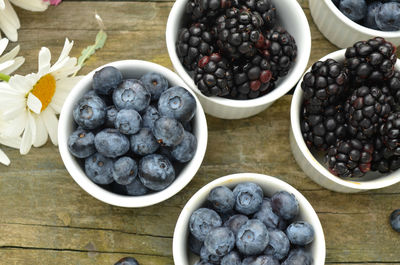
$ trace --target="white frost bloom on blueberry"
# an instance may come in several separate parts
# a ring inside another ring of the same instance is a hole
[[[79,81],[81,77],[72,77],[73,74],[81,68],[78,66],[76,57],[69,57],[69,53],[73,47],[73,43],[66,39],[64,47],[59,58],[54,65],[50,65],[51,55],[50,50],[44,46],[39,53],[39,68],[37,73],[33,73],[25,76],[17,75],[11,77],[8,83],[4,82],[0,82],[0,112],[3,119],[10,124],[3,130],[6,136],[17,136],[22,135],[22,139],[20,149],[20,154],[27,154],[32,146],[38,147],[44,145],[47,141],[49,136],[54,145],[58,144],[57,136],[58,132],[58,120],[56,115],[60,113],[64,101],[72,87]]]
[[[10,2],[19,7],[28,10],[37,12],[46,10],[50,3],[42,0],[0,0],[0,30],[12,41],[18,41],[18,35],[17,31],[20,27],[20,22],[18,17]]]

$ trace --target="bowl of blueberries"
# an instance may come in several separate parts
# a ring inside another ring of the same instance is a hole
[[[396,48],[391,42],[379,37],[363,41],[358,41],[350,47],[329,54],[313,64],[299,83],[294,93],[291,105],[291,120],[290,143],[294,157],[299,165],[308,176],[323,187],[339,192],[351,193],[387,187],[400,182],[400,63],[395,54]]]
[[[59,148],[62,159],[69,173],[84,190],[94,197],[109,204],[124,207],[143,207],[155,204],[168,199],[186,186],[195,175],[203,160],[207,144],[207,125],[205,115],[201,105],[196,97],[179,77],[169,69],[153,63],[139,60],[127,60],[114,62],[100,67],[87,74],[72,90],[65,102],[59,118]]]
[[[400,45],[400,2],[397,0],[309,0],[310,11],[314,21],[321,33],[332,43],[340,48],[347,48],[357,41],[369,39],[378,36],[382,37],[391,42],[396,46]]]
[[[207,184],[194,194],[184,207],[176,223],[173,240],[173,256],[175,265],[208,265],[212,264],[229,265],[255,265],[259,264],[284,265],[298,264],[307,265],[324,265],[326,252],[324,234],[318,217],[312,206],[302,194],[290,185],[276,178],[266,175],[250,173],[241,173],[221,177]]]
[[[166,40],[168,52],[175,71],[196,94],[204,108],[205,112],[215,117],[226,119],[240,119],[255,115],[266,109],[295,86],[306,68],[311,50],[311,37],[309,25],[306,17],[297,0],[201,0],[177,0],[172,8],[168,18],[166,33]]]

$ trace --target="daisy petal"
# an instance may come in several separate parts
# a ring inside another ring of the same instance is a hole
[[[42,0],[10,0],[12,3],[24,9],[37,12],[38,11],[42,11],[46,10],[49,4],[46,2]]]
[[[17,15],[13,8],[8,1],[9,0],[4,0],[5,8],[1,11],[0,22],[0,29],[2,30],[9,40],[13,41],[17,41],[18,39],[17,29],[21,28],[20,27],[20,23]]]
[[[42,47],[39,53],[39,63],[38,68],[39,74],[42,73],[46,73],[49,71],[50,67],[51,54],[49,49],[45,47]]]
[[[10,60],[3,63],[0,63],[0,72],[3,72],[3,69],[5,69],[12,66],[14,64],[14,60]]]
[[[40,115],[35,115],[34,118],[35,118],[36,126],[36,138],[34,139],[33,146],[35,147],[39,147],[43,145],[47,142],[48,138],[48,133],[46,129],[45,125]]]
[[[0,163],[1,163],[7,166],[10,164],[10,161],[6,154],[0,149]]]
[[[50,138],[54,145],[58,145],[58,140],[57,136],[58,132],[58,121],[54,112],[51,108],[46,108],[41,114],[47,130],[49,134]]]
[[[17,46],[12,49],[12,50],[5,54],[0,57],[0,63],[13,59],[16,57],[20,50],[20,46],[18,44]],[[0,54],[2,53],[1,51]]]
[[[12,73],[17,69],[25,62],[25,58],[21,57],[18,57],[14,59],[14,63],[13,65],[9,67],[4,69],[2,73],[6,74],[7,75],[11,74]]]
[[[67,57],[68,57],[69,54],[73,46],[74,42],[72,40],[71,42],[66,38],[63,49],[56,63],[55,64],[55,65],[62,61],[63,60]]]
[[[9,42],[10,41],[6,38],[4,38],[0,40],[0,56],[3,53],[7,46]],[[1,7],[1,1],[3,0],[0,0],[0,9]],[[3,5],[4,7],[4,3],[3,1]]]
[[[34,119],[30,113],[28,113],[27,121],[24,132],[22,138],[22,140],[20,148],[20,153],[23,155],[27,154],[30,150],[34,141],[36,132],[36,128],[35,124]]]
[[[36,96],[31,93],[28,94],[27,105],[29,108],[31,110],[37,114],[40,114],[40,112],[42,108],[42,103]]]
[[[0,137],[0,143],[6,146],[11,147],[17,149],[19,149],[21,144],[21,138],[19,137],[12,137],[8,138]]]
[[[27,113],[26,111],[22,111],[19,115],[15,116],[14,115],[15,119],[11,121],[3,128],[2,129],[2,133],[3,135],[11,138],[11,137],[20,136],[24,130],[27,119]]]
[[[0,0],[0,10],[3,10],[5,7],[4,0]]]

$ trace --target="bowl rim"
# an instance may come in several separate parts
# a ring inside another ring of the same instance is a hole
[[[372,36],[377,36],[385,38],[399,38],[400,36],[400,30],[396,31],[384,31],[372,29],[365,26],[363,26],[353,21],[343,14],[339,9],[332,1],[333,0],[323,0],[327,6],[335,16],[345,23],[347,25],[353,29],[364,34],[366,34]],[[320,0],[315,0],[318,1],[322,1]],[[313,0],[309,0],[310,2]]]
[[[190,182],[197,172],[204,158],[206,150],[208,134],[206,118],[202,107],[196,95],[187,86],[176,73],[165,67],[155,63],[139,60],[121,60],[105,64],[96,68],[82,78],[71,90],[65,101],[62,109],[60,113],[58,130],[59,152],[66,168],[70,175],[80,187],[92,196],[101,201],[116,206],[138,208],[153,205],[168,199],[180,191]],[[162,74],[167,80],[185,88],[194,96],[197,104],[195,117],[197,126],[199,125],[199,135],[196,135],[197,139],[197,148],[196,153],[193,159],[185,165],[185,168],[190,166],[190,170],[186,170],[186,174],[177,176],[172,184],[164,190],[145,195],[139,196],[120,195],[104,189],[90,180],[86,175],[81,167],[77,163],[77,161],[70,153],[67,146],[67,140],[69,136],[64,128],[68,128],[68,116],[72,117],[72,109],[76,98],[85,90],[90,89],[94,73],[106,66],[113,66],[119,69],[124,68],[132,68],[132,70],[143,68]]]
[[[191,89],[202,99],[212,102],[213,104],[240,109],[262,106],[275,101],[284,95],[294,87],[303,73],[309,60],[311,52],[311,33],[309,24],[306,16],[303,10],[297,0],[285,0],[293,2],[291,6],[297,14],[296,18],[299,24],[301,24],[304,31],[302,35],[304,36],[304,50],[298,53],[296,60],[300,61],[297,67],[291,69],[292,71],[286,76],[284,78],[289,79],[285,85],[276,87],[272,92],[258,98],[243,100],[236,100],[213,96],[211,97],[207,97],[200,92],[194,82],[178,59],[176,52],[174,37],[175,34],[173,30],[174,25],[179,24],[178,17],[180,17],[179,11],[183,10],[184,6],[188,0],[176,0],[169,14],[166,27],[166,43],[169,57],[175,70],[188,86]],[[305,57],[300,59],[299,54]]]
[[[301,86],[301,81],[306,73],[310,71],[312,67],[310,67],[303,76],[299,82],[296,88],[291,101],[290,114],[291,128],[296,143],[301,151],[302,155],[313,168],[320,173],[320,175],[339,185],[361,191],[376,189],[387,187],[400,182],[400,173],[396,179],[395,173],[400,171],[400,169],[389,174],[375,179],[363,181],[361,180],[356,181],[346,180],[334,175],[318,161],[308,148],[302,136],[300,125],[300,111],[303,100],[303,92]],[[331,53],[316,61],[324,61],[328,59],[340,60],[345,58],[346,49],[342,49]],[[400,69],[400,61],[398,58],[395,68]]]
[[[235,173],[215,179],[197,190],[187,202],[181,212],[176,223],[173,236],[173,257],[175,265],[193,265],[186,262],[185,263],[187,247],[182,248],[181,239],[188,235],[188,222],[194,206],[198,204],[200,199],[208,194],[212,188],[221,185],[230,185],[248,181],[252,181],[258,183],[264,183],[273,184],[279,187],[277,191],[284,190],[294,194],[302,210],[310,216],[315,234],[315,238],[313,244],[316,244],[315,248],[316,248],[313,258],[314,258],[314,264],[319,265],[325,264],[326,250],[325,238],[322,226],[318,216],[313,207],[301,192],[286,182],[276,177],[257,173]]]

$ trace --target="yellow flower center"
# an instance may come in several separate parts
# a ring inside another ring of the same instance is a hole
[[[47,74],[40,78],[38,82],[36,83],[31,91],[31,93],[35,96],[41,101],[42,105],[41,111],[45,110],[50,103],[55,93],[56,87],[56,81],[54,77],[50,74]]]

